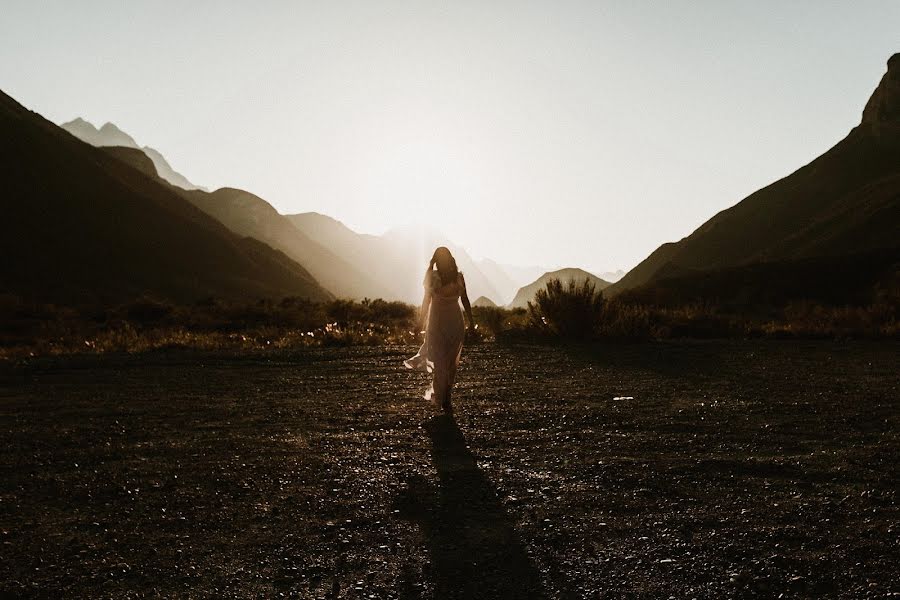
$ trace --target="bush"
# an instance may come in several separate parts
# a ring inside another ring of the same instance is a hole
[[[128,319],[142,325],[159,322],[169,316],[174,310],[173,306],[164,302],[148,297],[143,297],[124,307],[124,311]]]
[[[544,330],[564,338],[581,340],[590,339],[599,333],[605,302],[602,293],[597,292],[594,284],[587,279],[581,282],[571,281],[565,285],[558,279],[551,279],[545,287],[537,292],[533,303],[528,303],[529,318],[533,327]]]
[[[479,328],[487,331],[496,338],[504,329],[505,322],[509,311],[503,309],[498,307],[473,307],[473,317]]]
[[[387,301],[380,298],[372,300],[366,298],[359,304],[368,310],[368,320],[377,323],[381,322],[402,321],[415,319],[416,309],[417,308],[403,302],[397,301]]]
[[[666,335],[667,330],[655,326],[652,312],[645,306],[630,304],[615,300],[609,300],[603,310],[601,329],[603,336],[615,339],[644,340]]]
[[[380,299],[371,300],[367,298],[359,302],[344,300],[335,300],[327,304],[326,311],[328,318],[342,327],[354,322],[383,323],[392,323],[411,320],[415,317],[416,308],[399,301],[387,301]]]

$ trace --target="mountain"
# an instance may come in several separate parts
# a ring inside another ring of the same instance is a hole
[[[519,289],[514,299],[508,306],[508,308],[522,308],[527,307],[528,302],[533,300],[537,291],[545,287],[550,280],[555,279],[559,279],[562,283],[567,284],[571,281],[582,282],[580,281],[589,280],[594,283],[596,291],[604,290],[611,285],[610,283],[586,271],[576,268],[566,268],[555,271],[546,273],[530,284]]]
[[[232,188],[223,188],[210,193],[197,188],[170,167],[161,154],[149,147],[141,147],[129,136],[108,122],[99,130],[81,118],[61,125],[78,137],[94,145],[109,148],[112,153],[153,177],[160,177],[174,186],[173,190],[236,233],[257,239],[281,251],[305,267],[319,283],[339,297],[352,299],[375,298],[398,299],[417,304],[421,299],[421,280],[431,252],[438,245],[452,246],[461,270],[465,272],[470,292],[500,297],[491,278],[486,277],[465,251],[451,244],[436,234],[429,234],[431,249],[425,257],[420,234],[407,235],[399,230],[384,236],[373,236],[356,233],[331,217],[315,213],[284,216],[263,199],[249,192]],[[139,149],[153,162],[152,173],[137,154],[123,152],[125,148]]]
[[[182,174],[174,170],[168,162],[160,152],[148,146],[143,146],[142,150],[153,162],[157,170],[159,176],[174,185],[187,190],[198,190],[207,191],[206,188],[194,185]]]
[[[3,182],[3,218],[0,222],[0,292],[31,300],[61,304],[121,302],[145,294],[177,302],[191,302],[211,296],[226,299],[297,296],[323,301],[332,297],[302,266],[257,240],[241,237],[185,200],[170,187],[141,170],[150,166],[132,150],[119,148],[110,152],[88,145],[0,92],[0,176]]]
[[[616,294],[643,286],[654,286],[664,279],[697,277],[698,272],[724,271],[762,264],[774,265],[787,261],[803,264],[811,259],[823,259],[813,263],[820,265],[829,257],[835,260],[850,256],[888,256],[900,243],[900,86],[900,54],[895,54],[888,62],[887,72],[866,105],[859,125],[827,152],[790,175],[752,194],[734,206],[717,214],[687,237],[677,242],[664,244],[609,289],[607,293]],[[777,267],[778,273],[790,272],[790,267]],[[845,285],[839,280],[833,280],[832,285]]]
[[[263,199],[249,192],[232,188],[222,188],[210,193],[199,191],[180,191],[182,196],[238,234],[258,239],[282,251],[289,257],[306,267],[317,281],[337,296],[342,298],[357,299],[381,297],[387,298],[391,295],[388,286],[382,284],[378,277],[358,262],[342,257],[328,246],[311,238],[295,226],[290,218],[280,214],[276,209]]]
[[[79,117],[71,121],[60,125],[60,127],[68,131],[83,141],[97,147],[106,146],[118,146],[134,148],[140,148],[135,140],[112,123],[107,122],[99,129],[89,122]]]
[[[321,246],[326,247],[346,263],[354,265],[354,268],[366,273],[368,278],[378,282],[378,294],[369,294],[369,297],[381,296],[387,299],[396,299],[400,298],[393,281],[395,277],[393,264],[383,256],[385,252],[381,238],[377,236],[357,233],[336,219],[319,213],[309,212],[300,214],[286,215],[286,219],[302,234]]]
[[[480,296],[499,297],[493,281],[481,271],[478,265],[464,249],[452,243],[437,231],[426,228],[398,228],[379,236],[357,233],[333,218],[316,213],[302,213],[288,216],[292,223],[302,232],[376,280],[388,289],[384,297],[418,304],[422,298],[422,282],[425,270],[435,248],[442,245],[448,247],[456,259],[458,267],[465,275],[467,288],[470,297]]]
[[[320,284],[340,298],[361,299],[367,297],[390,297],[389,289],[368,273],[357,267],[355,263],[347,261],[296,228],[288,218],[282,215],[265,200],[249,192],[233,188],[222,188],[212,192],[195,189],[185,189],[160,172],[160,163],[167,165],[164,158],[151,148],[138,148],[136,144],[128,146],[105,146],[101,145],[110,153],[152,177],[160,177],[173,187],[173,191],[225,225],[230,230],[240,235],[255,238],[283,252],[290,258],[304,266]],[[91,126],[83,121],[74,124],[79,130],[88,131]],[[318,231],[320,223],[312,231]]]
[[[882,124],[887,123],[900,123],[900,53],[896,53],[887,62],[887,71],[864,108],[862,118],[862,123]]]
[[[479,296],[472,304],[473,307],[493,308],[497,308],[498,306],[495,302],[488,298],[484,296]]]
[[[292,224],[318,243],[329,246],[339,253],[350,255],[354,258],[362,258],[363,254],[371,248],[370,244],[376,243],[380,240],[379,236],[357,233],[335,218],[315,212],[307,212],[298,214],[286,215]]]
[[[159,176],[172,184],[184,189],[192,190],[197,189],[205,189],[191,183],[186,177],[174,170],[160,152],[148,146],[140,147],[134,139],[115,125],[108,122],[98,129],[89,122],[79,117],[71,121],[61,124],[60,127],[68,131],[83,141],[97,147],[124,147],[140,149],[153,161]]]
[[[485,258],[476,263],[479,269],[491,282],[500,295],[495,297],[502,304],[506,304],[512,299],[522,283],[515,281],[509,274],[505,268],[493,260]]]

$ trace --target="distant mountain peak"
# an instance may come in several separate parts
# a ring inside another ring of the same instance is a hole
[[[900,123],[900,53],[896,53],[887,60],[887,71],[883,77],[864,108],[862,116],[862,123],[876,123],[891,122]]]
[[[99,135],[99,132],[93,124],[86,120],[80,117],[76,117],[76,118],[60,125],[64,129],[75,135],[84,141],[89,141],[85,138],[93,138]]]
[[[473,307],[496,308],[499,306],[493,301],[489,298],[485,296],[479,296],[472,304]]]
[[[87,143],[97,147],[113,147],[118,146],[142,150],[154,164],[155,170],[161,178],[176,186],[189,190],[199,189],[206,191],[203,187],[195,185],[179,172],[175,171],[160,152],[148,146],[140,147],[136,141],[112,122],[106,122],[98,129],[91,123],[80,117],[76,118],[68,122],[60,124],[60,127]]]
[[[573,282],[590,281],[595,287],[595,291],[601,291],[610,286],[610,282],[598,277],[592,273],[579,268],[570,267],[544,273],[541,277],[540,277],[528,285],[524,286],[518,290],[514,299],[508,306],[510,308],[523,308],[527,306],[529,302],[533,300],[538,290],[545,287],[551,279],[557,279],[566,284]]]
[[[98,131],[101,136],[106,142],[104,145],[113,145],[130,147],[135,148],[139,148],[138,144],[131,136],[127,134],[111,122],[107,122],[102,125]]]

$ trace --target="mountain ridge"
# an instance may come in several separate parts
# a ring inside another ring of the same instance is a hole
[[[339,297],[359,300],[368,297],[387,297],[387,289],[377,279],[337,254],[328,247],[316,241],[294,226],[289,217],[281,214],[270,204],[259,196],[238,188],[224,187],[211,192],[188,190],[178,192],[187,200],[222,222],[230,229],[240,234],[257,238],[282,251],[302,265],[326,288]]]
[[[127,301],[145,294],[175,302],[193,302],[210,296],[238,300],[267,297],[299,296],[322,301],[332,298],[302,266],[257,240],[238,236],[146,173],[111,153],[91,146],[0,92],[0,165],[5,186],[5,218],[0,223],[0,250],[5,258],[0,267],[0,291],[23,299],[64,304],[91,304]]]
[[[192,190],[197,189],[207,191],[203,187],[193,184],[183,175],[174,169],[159,151],[148,146],[140,146],[135,139],[111,122],[106,122],[98,129],[90,122],[79,117],[58,126],[74,135],[83,141],[97,147],[128,147],[142,150],[153,161],[159,176],[172,184],[185,189]]]
[[[460,271],[464,272],[470,297],[484,296],[497,297],[498,293],[491,282],[464,248],[454,244],[439,232],[429,228],[394,228],[380,236],[357,233],[338,220],[322,214],[309,212],[286,215],[298,229],[331,249],[345,260],[363,270],[389,289],[389,298],[416,304],[421,301],[423,276],[432,252],[437,246],[447,246],[455,256]]]
[[[723,270],[752,264],[869,252],[898,245],[896,231],[900,218],[900,147],[900,53],[888,60],[888,69],[867,103],[860,123],[830,149],[807,164],[716,214],[679,242],[664,243],[608,290],[611,296],[682,272]]]

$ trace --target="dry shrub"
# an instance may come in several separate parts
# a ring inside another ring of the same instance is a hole
[[[532,326],[538,330],[545,330],[564,339],[585,340],[594,337],[599,331],[605,302],[602,293],[598,293],[594,284],[589,279],[579,282],[574,280],[564,284],[558,279],[552,279],[535,294],[534,302],[528,302],[528,311]]]
[[[140,352],[154,349],[183,347],[209,350],[228,349],[235,350],[344,345],[399,344],[415,343],[417,335],[412,324],[416,308],[403,303],[374,300],[315,303],[299,298],[286,298],[279,301],[261,300],[254,302],[236,303],[210,298],[192,305],[175,306],[144,296],[132,302],[111,308],[92,306],[77,309],[25,303],[15,297],[0,297],[0,359],[34,355],[50,355],[86,352]]]
[[[509,311],[498,307],[473,307],[473,317],[480,330],[486,331],[495,337],[502,334]]]

